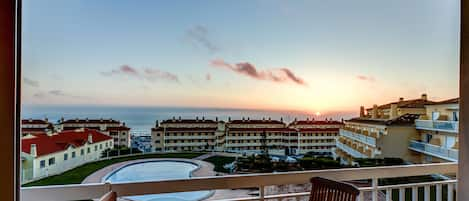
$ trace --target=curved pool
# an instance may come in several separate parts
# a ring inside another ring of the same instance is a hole
[[[169,161],[147,161],[149,162],[144,162],[127,165],[111,173],[109,176],[105,177],[105,181],[112,183],[147,181],[155,181],[190,178],[192,172],[198,168],[198,166],[189,162]],[[130,196],[125,198],[137,201],[162,201],[160,200],[169,201],[197,201],[206,198],[210,195],[211,191],[197,191],[195,192],[167,193],[165,194],[156,194],[137,196]]]

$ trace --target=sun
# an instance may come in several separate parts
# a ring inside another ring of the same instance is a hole
[[[316,116],[320,116],[321,114],[319,111],[315,113]]]

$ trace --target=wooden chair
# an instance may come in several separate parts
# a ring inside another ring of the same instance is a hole
[[[117,201],[117,196],[116,192],[111,191],[107,193],[100,198],[99,201]]]
[[[343,183],[322,178],[318,177],[311,178],[312,188],[309,201],[356,201],[357,197],[360,192],[357,188],[350,184]]]

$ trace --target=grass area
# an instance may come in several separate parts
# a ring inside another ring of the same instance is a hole
[[[89,175],[100,169],[113,164],[125,161],[140,159],[153,158],[194,158],[201,155],[206,154],[204,153],[162,153],[160,154],[149,154],[117,158],[106,160],[98,161],[86,164],[67,171],[61,174],[52,176],[23,185],[24,187],[35,186],[57,185],[72,184],[79,184]]]
[[[223,166],[226,164],[231,163],[236,159],[235,157],[217,156],[213,156],[204,160],[204,161],[212,163],[215,166],[214,169],[216,172],[220,172],[229,173],[229,170],[224,168]]]

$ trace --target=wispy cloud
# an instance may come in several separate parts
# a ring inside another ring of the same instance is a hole
[[[39,87],[39,82],[35,80],[30,79],[26,77],[23,77],[23,83],[26,85],[33,87]]]
[[[176,82],[179,82],[179,79],[177,75],[167,72],[156,69],[146,68],[148,69],[144,69],[144,77],[149,80],[153,81],[161,79],[168,80]]]
[[[45,93],[41,92],[36,92],[38,93],[33,94],[33,97],[38,98],[44,98],[45,97]]]
[[[113,70],[105,72],[101,72],[101,75],[106,76],[125,75],[131,77],[132,77],[143,80],[153,81],[164,80],[168,81],[179,82],[179,80],[178,76],[172,73],[160,70],[159,69],[147,68],[138,69],[128,65],[123,65],[116,69],[111,69]]]
[[[288,82],[292,82],[299,85],[306,86],[308,85],[303,79],[293,73],[290,69],[286,68],[271,69],[263,70],[259,70],[252,64],[248,62],[244,62],[233,64],[228,63],[220,59],[210,61],[212,66],[231,70],[231,71],[259,80],[266,80],[275,82],[280,83]]]
[[[59,96],[67,96],[67,94],[66,94],[61,90],[51,90],[48,92],[50,95]]]
[[[199,47],[202,47],[206,49],[210,52],[213,53],[219,51],[220,49],[209,37],[208,29],[204,26],[200,25],[195,25],[197,26],[192,27],[186,31],[186,35],[189,40],[195,45]]]
[[[375,82],[376,80],[374,77],[370,76],[361,75],[357,75],[356,78],[363,81]]]
[[[55,89],[54,89],[46,92],[42,91],[34,93],[33,96],[33,97],[37,98],[54,97],[63,97],[80,98],[87,98],[83,96],[80,96],[64,92],[63,90]]]

